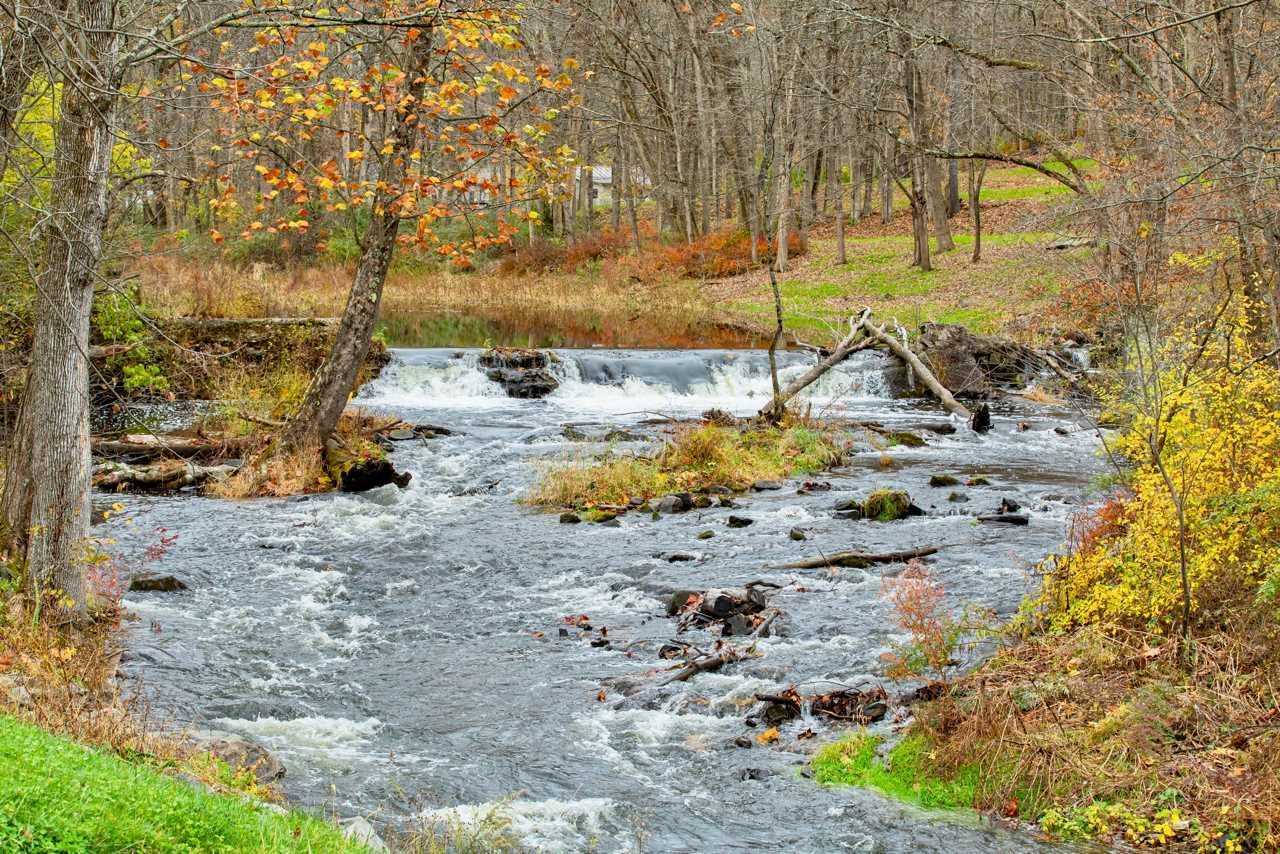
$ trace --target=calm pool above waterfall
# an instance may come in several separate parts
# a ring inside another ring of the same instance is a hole
[[[879,678],[880,656],[899,635],[881,595],[880,570],[786,571],[765,566],[842,549],[884,550],[946,544],[931,564],[952,597],[1009,614],[1034,583],[1030,565],[1058,546],[1097,466],[1096,441],[1088,431],[1054,432],[1073,425],[1070,412],[1028,408],[998,413],[992,434],[926,435],[928,447],[876,449],[862,438],[848,467],[821,476],[834,490],[805,496],[790,488],[742,497],[752,527],[729,530],[719,507],[660,519],[629,513],[618,528],[558,524],[556,515],[517,503],[546,463],[608,447],[564,438],[564,424],[593,437],[619,426],[653,439],[661,433],[654,416],[691,417],[711,407],[750,414],[769,398],[767,359],[758,351],[560,351],[560,387],[545,400],[512,400],[477,367],[475,351],[398,350],[383,376],[360,391],[358,403],[457,431],[455,436],[397,446],[393,461],[414,476],[408,489],[235,503],[192,497],[126,498],[131,521],[112,530],[122,549],[139,549],[163,526],[179,538],[154,569],[179,575],[191,588],[182,594],[132,594],[126,604],[139,615],[126,665],[160,713],[261,739],[286,762],[286,793],[311,807],[392,822],[423,811],[455,809],[463,816],[507,798],[515,829],[534,850],[693,852],[746,851],[1023,851],[1035,846],[1030,837],[920,812],[862,791],[824,789],[799,775],[805,756],[789,748],[734,747],[754,693],[828,679],[850,685]],[[656,649],[674,634],[663,594],[763,579],[784,584],[803,578],[773,599],[786,613],[788,635],[760,642],[761,656],[639,698],[597,697],[603,681],[663,666]],[[875,420],[888,426],[947,420],[930,402],[889,400],[877,356],[865,353],[811,388],[812,413]],[[888,485],[906,488],[928,515],[888,524],[833,519],[834,502]],[[564,616],[581,614],[609,628],[610,649],[557,635]],[[973,515],[993,510],[1004,496],[1031,512],[1027,527],[975,525]],[[965,504],[927,483],[937,473],[988,477],[991,485],[965,489]],[[805,370],[812,357],[782,355],[784,380]],[[695,561],[670,563],[662,555],[675,549],[697,554]],[[640,451],[644,443],[623,441],[616,452]],[[797,525],[809,531],[804,543],[787,536]]]

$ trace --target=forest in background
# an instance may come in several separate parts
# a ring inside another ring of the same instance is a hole
[[[119,619],[90,530],[92,385],[106,358],[121,376],[120,397],[165,397],[171,379],[155,351],[172,316],[238,318],[285,313],[339,318],[313,364],[255,388],[268,427],[230,494],[249,495],[322,477],[327,442],[356,428],[339,424],[390,305],[495,316],[532,313],[540,326],[651,327],[655,339],[699,344],[726,328],[765,344],[779,332],[827,345],[864,303],[902,319],[955,321],[1040,343],[1080,335],[1105,366],[1092,388],[1115,472],[1106,503],[1078,524],[1066,551],[1039,568],[1045,587],[1010,632],[1022,639],[971,675],[946,672],[965,632],[921,572],[899,594],[917,646],[903,665],[947,687],[917,725],[934,746],[927,774],[980,776],[965,804],[1032,820],[1057,837],[1126,836],[1132,841],[1267,851],[1280,813],[1276,668],[1280,658],[1280,378],[1280,11],[1271,0],[1195,3],[1010,2],[687,2],[570,0],[528,4],[362,0],[326,8],[264,0],[38,2],[0,5],[0,214],[7,456],[0,524],[9,569],[7,634],[38,662],[64,648],[30,626]],[[877,759],[857,740],[829,759],[829,778],[865,781]]]

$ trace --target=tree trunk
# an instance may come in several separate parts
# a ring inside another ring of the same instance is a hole
[[[69,50],[60,75],[63,95],[55,143],[55,165],[42,271],[36,281],[37,294],[32,355],[0,505],[10,555],[24,566],[27,588],[36,596],[52,588],[60,590],[81,611],[85,610],[90,481],[88,358],[93,286],[101,253],[107,210],[108,179],[114,140],[112,129],[116,84],[113,76],[117,49],[112,0],[84,0],[64,26],[75,29],[75,50]]]
[[[880,216],[882,224],[887,225],[892,222],[893,214],[893,180],[896,169],[896,159],[894,155],[892,142],[886,142],[881,159],[880,170]]]
[[[381,185],[373,206],[373,215],[364,237],[361,256],[344,311],[330,352],[312,380],[301,406],[289,420],[272,450],[273,454],[304,452],[320,448],[336,427],[368,351],[376,322],[388,270],[393,257],[401,218],[399,204],[406,173],[404,158],[392,156],[384,164]],[[407,65],[410,79],[415,79],[414,94],[420,96],[428,78],[432,39],[425,34],[410,44]],[[396,119],[387,140],[394,152],[409,150],[417,116],[406,108]]]
[[[838,164],[833,164],[830,170],[829,187],[833,196],[836,225],[837,253],[837,263],[842,265],[847,263],[847,253],[845,229],[846,225],[843,201],[844,192],[841,182],[841,176]]]
[[[980,200],[981,190],[988,163],[984,160],[980,166],[974,161],[970,161],[969,190],[969,201],[973,230],[973,247],[971,260],[974,264],[981,260],[981,243],[982,233]]]
[[[933,157],[921,157],[924,162],[923,177],[925,182],[924,193],[929,217],[933,221],[937,252],[944,253],[955,248],[948,221],[942,182],[942,172],[938,159]]]

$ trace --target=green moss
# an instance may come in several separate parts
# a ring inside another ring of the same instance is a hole
[[[948,780],[934,775],[927,770],[929,745],[922,735],[909,735],[896,744],[883,759],[876,751],[883,739],[860,731],[828,745],[817,753],[812,762],[815,780],[826,785],[843,785],[869,788],[901,801],[932,809],[957,809],[974,807],[980,779],[980,770],[975,766],[963,768]]]
[[[125,851],[170,852],[356,852],[368,849],[344,839],[339,829],[323,820],[298,812],[281,815],[255,806],[241,798],[213,794],[111,755],[79,745],[8,717],[0,717],[0,850],[28,852]]]
[[[910,496],[903,490],[879,489],[872,492],[864,502],[862,507],[865,518],[883,522],[893,521],[905,518],[908,514],[911,504]]]

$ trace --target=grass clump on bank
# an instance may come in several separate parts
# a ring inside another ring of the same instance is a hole
[[[756,481],[819,472],[843,460],[845,444],[831,431],[805,426],[739,428],[707,424],[682,429],[653,456],[600,457],[575,461],[548,469],[526,500],[533,504],[584,508],[601,504],[623,504],[634,498],[646,499],[675,492],[704,492],[716,485],[739,491],[747,489]]]
[[[49,734],[12,718],[0,716],[0,848],[7,851],[38,852],[115,850],[159,851],[194,850],[213,852],[355,852],[367,849],[344,839],[336,826],[300,813],[282,814],[255,808],[239,798],[208,793],[154,771]]]
[[[975,766],[964,766],[948,778],[930,775],[922,762],[931,747],[922,735],[911,735],[901,740],[883,757],[877,752],[884,739],[860,731],[832,743],[818,752],[812,762],[815,779],[824,785],[849,785],[873,789],[898,800],[932,809],[954,809],[971,807],[975,801],[978,788],[979,769]]]

